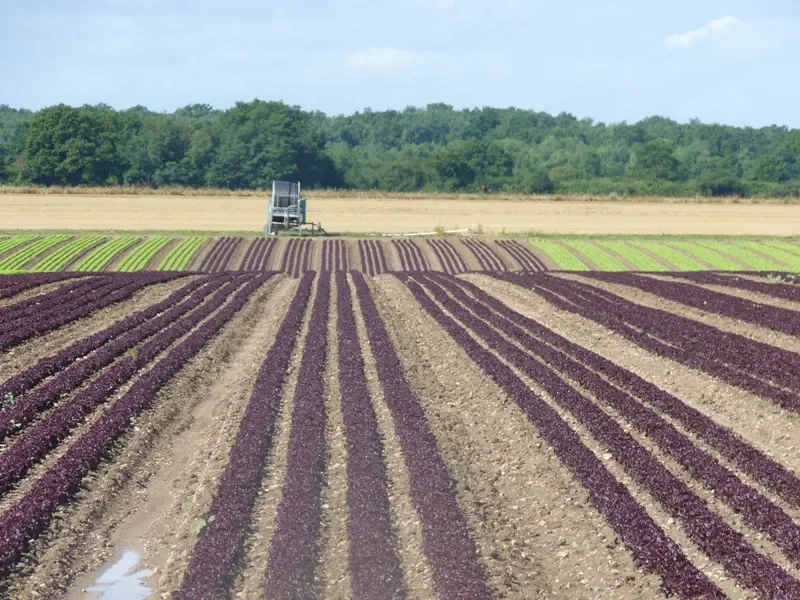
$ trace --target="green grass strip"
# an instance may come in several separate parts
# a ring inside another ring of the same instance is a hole
[[[19,235],[0,241],[0,254],[6,253],[13,249],[37,239],[37,235]]]
[[[708,269],[690,257],[661,242],[657,242],[645,240],[636,240],[629,243],[648,251],[669,263],[676,271],[703,271]]]
[[[796,254],[769,245],[751,241],[743,241],[739,243],[745,248],[759,252],[779,261],[787,265],[787,268],[792,271],[800,271],[800,254]]]
[[[582,253],[602,271],[628,271],[630,269],[606,251],[599,247],[591,243],[581,240],[564,240],[564,244]]]
[[[532,239],[530,242],[532,246],[550,258],[557,266],[560,270],[581,271],[588,271],[589,267],[582,262],[577,256],[559,244],[549,239]]]
[[[727,254],[743,263],[747,270],[774,270],[781,271],[787,268],[766,257],[757,254],[741,246],[739,242],[723,242],[709,241],[702,244],[714,249]]]
[[[129,272],[140,271],[146,268],[149,263],[157,253],[174,239],[170,237],[153,237],[137,247],[124,258],[118,265],[115,270],[119,272]]]
[[[720,270],[741,271],[742,267],[718,253],[708,248],[703,247],[691,242],[683,242],[677,241],[669,243],[670,245],[683,251],[698,259],[699,259],[710,265],[713,270]]]
[[[126,236],[126,237],[113,238],[104,243],[93,251],[76,267],[76,271],[91,272],[101,271],[121,253],[133,245],[141,241],[141,238],[137,237]]]
[[[103,241],[103,236],[85,236],[75,239],[42,260],[31,269],[31,272],[55,272],[60,271],[89,249]]]
[[[599,245],[620,255],[633,265],[637,271],[660,272],[666,271],[669,269],[645,253],[623,241],[597,241]]]
[[[31,244],[24,247],[0,262],[0,272],[18,272],[28,263],[54,246],[62,243],[71,238],[69,235],[59,235],[57,236],[47,236],[42,238]]]
[[[158,267],[158,271],[182,271],[186,269],[193,258],[202,247],[209,242],[211,238],[207,237],[189,237],[184,239],[173,248],[165,257]]]

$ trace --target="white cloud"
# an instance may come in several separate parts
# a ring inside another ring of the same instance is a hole
[[[755,60],[777,51],[800,36],[800,22],[788,19],[777,19],[748,21],[729,16],[713,20],[703,27],[683,33],[670,35],[664,39],[664,45],[669,52],[687,51],[695,48],[706,47],[720,55],[742,60]]]
[[[727,16],[720,19],[713,20],[703,27],[680,34],[674,34],[665,38],[664,44],[668,50],[678,50],[684,48],[688,48],[700,42],[716,37],[730,35],[742,21],[733,16]]]

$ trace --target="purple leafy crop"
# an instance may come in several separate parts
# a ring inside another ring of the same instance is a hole
[[[401,264],[401,270],[406,271],[425,271],[429,270],[429,266],[419,246],[414,241],[406,239],[393,239],[392,241],[398,254]]]
[[[253,241],[250,245],[243,259],[241,270],[250,271],[262,271],[266,270],[267,264],[276,244],[275,238],[260,238]]]
[[[232,319],[267,278],[263,275],[251,279],[226,305],[203,323],[159,360],[148,372],[141,376],[119,400],[107,408],[90,429],[76,440],[50,470],[29,489],[13,506],[0,517],[0,573],[6,573],[28,548],[31,540],[47,526],[55,510],[75,492],[86,475],[96,468],[122,434],[131,427],[133,418],[152,406],[160,389],[186,365]]]
[[[200,533],[180,589],[173,595],[173,600],[204,600],[208,598],[222,598],[236,573],[236,562],[243,549],[249,523],[264,473],[269,453],[273,445],[275,427],[281,404],[285,377],[300,330],[311,292],[314,274],[309,272],[302,279],[272,346],[269,350],[258,374],[255,386],[210,510],[214,518]]]
[[[466,239],[462,242],[471,252],[477,260],[482,271],[508,271],[505,265],[495,251],[484,241]]]
[[[388,271],[383,245],[376,240],[359,240],[358,243],[362,271],[371,277]]]
[[[347,448],[347,481],[348,530],[350,542],[349,564],[354,598],[360,600],[384,599],[388,600],[405,598],[405,589],[399,559],[395,550],[387,482],[382,443],[368,389],[349,285],[345,274],[337,273],[336,280],[338,320],[338,362],[342,410]]]
[[[408,471],[412,498],[421,518],[423,546],[432,567],[436,591],[445,600],[467,598],[476,600],[492,597],[492,592],[485,580],[483,571],[478,562],[476,549],[458,505],[455,489],[424,412],[405,377],[402,365],[364,279],[360,272],[352,272],[357,292],[385,401],[391,412]]]
[[[537,256],[527,247],[514,240],[498,240],[496,243],[507,251],[517,262],[523,271],[546,271],[547,269],[541,259]]]
[[[449,274],[457,274],[465,272],[469,270],[467,265],[462,257],[448,241],[437,239],[429,239],[428,242],[432,248],[444,271]]]

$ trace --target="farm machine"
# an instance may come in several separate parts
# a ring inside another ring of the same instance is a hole
[[[293,231],[303,234],[326,234],[320,223],[316,223],[307,219],[307,199],[300,196],[301,187],[299,183],[280,181],[273,181],[272,194],[268,209],[268,218],[264,231],[266,235],[276,235],[282,229],[286,231]]]

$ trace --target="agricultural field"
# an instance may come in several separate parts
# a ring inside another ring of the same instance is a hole
[[[229,598],[598,598],[800,598],[800,360],[800,289],[793,275],[711,271],[674,272],[542,271],[537,259],[635,262],[684,254],[673,245],[661,257],[645,244],[629,255],[619,245],[501,240],[448,240],[258,240],[246,247],[235,236],[210,242],[153,238],[130,243],[141,251],[110,259],[115,265],[181,263],[192,248],[207,268],[195,271],[37,272],[0,277],[0,598],[101,598],[104,570],[133,551],[136,596],[182,600]],[[110,240],[63,239],[48,256],[97,252]],[[247,266],[238,271],[224,268],[234,259]]]
[[[226,271],[281,271],[297,277],[308,271],[333,270],[355,270],[371,276],[386,272],[429,271],[457,274],[482,271],[610,271],[668,272],[685,271],[737,271],[800,272],[800,243],[791,238],[635,237],[537,237],[502,238],[478,235],[474,236],[302,238],[298,237],[188,236],[166,235],[40,235],[26,234],[0,236],[0,273],[11,274],[76,271],[87,272],[191,271],[212,273]]]

